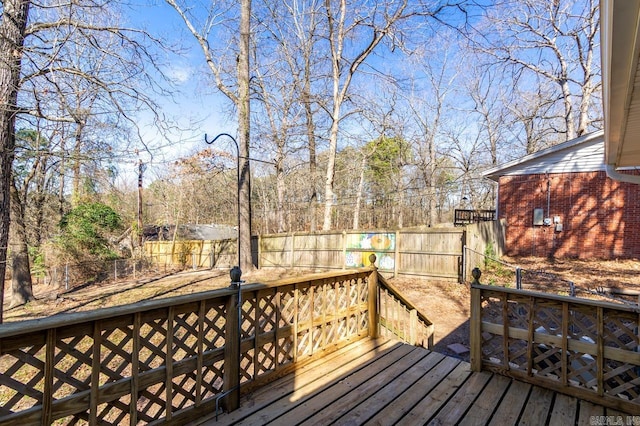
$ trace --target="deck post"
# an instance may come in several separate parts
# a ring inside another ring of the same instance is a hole
[[[239,363],[240,355],[240,327],[238,315],[239,304],[239,298],[237,292],[228,297],[225,309],[226,317],[225,331],[224,362],[223,393],[229,393],[222,400],[223,407],[228,413],[239,408],[240,380],[240,367]]]
[[[379,334],[378,329],[379,318],[378,307],[378,270],[375,264],[376,258],[375,254],[371,254],[369,257],[371,264],[371,272],[368,278],[368,311],[369,333],[369,338],[377,338]]]
[[[470,329],[470,362],[472,371],[480,372],[482,368],[482,335],[481,294],[481,290],[472,285],[471,290],[471,306]]]

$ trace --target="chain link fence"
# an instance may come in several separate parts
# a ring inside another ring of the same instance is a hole
[[[184,262],[179,263],[171,262],[171,254],[163,254],[138,258],[120,259],[105,261],[96,261],[76,263],[67,263],[63,265],[44,267],[44,284],[50,286],[67,290],[78,287],[99,283],[105,283],[131,279],[137,279],[144,276],[172,273],[187,270],[213,269],[213,253],[210,253],[212,260],[203,266],[202,255],[193,255],[186,258]]]
[[[465,246],[464,253],[465,270],[476,267],[480,269],[482,274],[480,280],[481,284],[495,285],[509,288],[513,288],[526,290],[560,294],[574,297],[576,296],[577,288],[573,282],[565,279],[556,274],[550,273],[543,270],[527,270],[490,256],[486,253],[481,253]],[[465,276],[463,281],[468,282],[473,278]]]

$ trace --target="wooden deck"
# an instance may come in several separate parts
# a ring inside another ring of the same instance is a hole
[[[382,339],[363,339],[312,363],[242,398],[240,409],[230,413],[220,413],[216,421],[215,414],[194,424],[213,426],[231,424],[254,425],[274,424],[281,425],[326,425],[330,424],[351,425],[431,424],[436,425],[462,424],[467,425],[497,424],[504,425],[527,424],[590,425],[599,420],[591,416],[611,416],[608,423],[637,424],[640,419],[629,417],[631,413],[623,413],[535,386],[486,372],[472,373],[469,363],[418,347]]]

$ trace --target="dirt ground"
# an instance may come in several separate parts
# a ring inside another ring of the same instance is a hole
[[[4,321],[11,322],[43,317],[59,313],[83,311],[153,299],[162,298],[225,287],[229,285],[228,271],[189,271],[153,277],[143,277],[136,280],[92,285],[73,289],[66,292],[62,289],[55,289],[42,285],[34,285],[34,292],[37,300],[20,307],[5,308]],[[448,347],[455,343],[468,347],[469,336],[470,296],[468,284],[433,281],[417,278],[397,277],[390,280],[416,307],[435,323],[435,351],[468,360],[468,352],[458,353]],[[510,263],[531,271],[544,271],[573,282],[581,289],[612,288],[632,290],[640,290],[640,260],[610,261],[551,260],[541,258],[506,259]],[[302,275],[311,271],[292,271],[281,269],[264,269],[242,277],[247,282],[265,282],[295,275]],[[9,306],[9,286],[5,286],[5,306]]]

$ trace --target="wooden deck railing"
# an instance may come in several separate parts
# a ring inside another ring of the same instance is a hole
[[[433,326],[380,277],[374,267],[289,279],[270,284],[250,284],[241,286],[240,292],[231,288],[172,298],[0,326],[0,424],[143,424],[155,422],[182,424],[216,410],[218,399],[228,411],[238,406],[239,395],[289,372],[301,365],[360,338],[390,332],[413,343],[432,342]]]
[[[640,360],[638,332],[640,309],[629,306],[518,290],[473,284],[471,291],[471,362],[473,371],[485,369],[633,414],[640,412]]]
[[[485,221],[492,221],[496,220],[496,210],[480,210],[458,209],[454,209],[454,226],[464,226],[470,224],[477,223]]]
[[[420,312],[406,299],[402,296],[401,292],[388,282],[381,275],[378,276],[379,284],[379,307],[378,311],[379,335],[389,337],[393,337],[413,345],[422,346],[432,350],[434,343],[434,325],[425,315]]]

